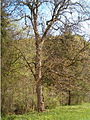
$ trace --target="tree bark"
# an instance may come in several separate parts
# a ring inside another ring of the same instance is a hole
[[[43,112],[45,109],[44,104],[44,100],[42,87],[44,87],[40,84],[37,84],[37,108],[38,112]]]
[[[37,100],[37,108],[38,112],[43,112],[45,110],[44,103],[43,89],[42,82],[42,46],[40,46],[40,41],[37,37],[36,44],[36,70],[35,68],[36,76],[36,84],[37,82],[36,86]]]
[[[68,94],[68,105],[71,105],[71,91],[69,89]]]

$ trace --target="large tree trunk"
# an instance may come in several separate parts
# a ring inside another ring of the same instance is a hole
[[[41,40],[40,36],[38,32],[38,0],[36,0],[36,6],[35,10],[33,9],[32,13],[33,11],[33,19],[34,19],[33,23],[34,21],[33,26],[35,35],[36,45],[36,59],[35,66],[36,64],[35,69],[35,73],[36,85],[37,99],[37,106],[38,112],[43,112],[44,110],[44,100],[42,88],[42,48],[43,44],[41,44]]]
[[[37,108],[38,112],[43,112],[45,108],[44,105],[44,99],[42,87],[42,45],[41,47],[39,42],[38,44],[39,41],[39,39],[36,43],[36,72],[35,70],[36,74],[36,80],[37,84],[36,85],[37,99]]]
[[[44,100],[43,93],[42,86],[43,85],[39,84],[37,86],[37,108],[38,112],[43,112],[45,109],[44,104]]]

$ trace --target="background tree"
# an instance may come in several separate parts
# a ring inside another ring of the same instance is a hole
[[[2,54],[2,77],[1,85],[2,93],[1,97],[2,97],[1,105],[2,114],[10,114],[15,112],[17,114],[21,114],[29,111],[32,109],[37,109],[35,108],[36,104],[35,101],[36,99],[34,95],[35,94],[35,90],[34,84],[36,83],[32,82],[32,80],[33,78],[31,74],[28,75],[27,71],[31,71],[27,69],[31,67],[27,66],[29,63],[33,63],[34,61],[35,58],[34,57],[35,55],[33,54],[35,50],[33,39],[30,40],[30,41],[27,39],[22,39],[21,41],[21,37],[19,38],[20,35],[20,31],[18,35],[18,31],[15,30],[16,25],[15,24],[11,24],[9,16],[6,11],[4,7],[2,5],[2,11],[1,22],[2,20],[1,29],[1,38],[2,50],[1,48]],[[30,61],[26,63],[27,59],[26,59],[27,57],[29,60]],[[17,38],[16,35],[17,35],[19,39],[16,39]],[[29,48],[30,49],[26,49],[26,47]],[[27,41],[28,42],[23,42],[23,41]],[[30,44],[29,47],[28,46],[28,44]],[[25,55],[26,57],[25,59],[24,57]],[[19,40],[20,38],[20,42]],[[24,69],[24,73],[23,71]],[[33,59],[33,62],[32,61]]]
[[[88,81],[89,79],[89,73],[88,71],[86,75],[85,73],[85,69],[89,69],[89,66],[86,65],[89,60],[89,52],[88,52],[90,49],[89,50],[90,44],[86,41],[85,41],[83,37],[76,35],[72,35],[71,33],[63,34],[65,35],[54,37],[49,37],[45,43],[44,47],[44,51],[45,59],[43,65],[43,79],[45,84],[46,82],[48,86],[50,86],[52,85],[57,88],[59,93],[66,93],[67,101],[65,101],[66,103],[63,102],[63,104],[67,104],[69,105],[71,104],[75,104],[81,101],[82,100],[85,100],[85,95],[83,99],[82,98],[85,93],[83,93],[89,91],[89,85],[90,81]],[[76,100],[75,97],[73,102],[72,97],[73,95],[73,97],[78,96],[79,99],[81,95],[81,100]],[[87,78],[84,77],[87,76]],[[75,103],[75,99],[76,101],[76,103]],[[85,67],[86,66],[88,67]]]
[[[7,106],[11,106],[10,101],[12,101],[12,97],[13,91],[10,91],[10,86],[11,88],[14,81],[12,82],[10,82],[14,79],[10,79],[14,76],[13,75],[11,71],[12,66],[14,66],[14,64],[17,60],[18,58],[18,54],[16,57],[15,54],[16,54],[13,47],[12,48],[12,43],[13,45],[14,41],[12,41],[11,31],[10,33],[11,28],[9,27],[11,27],[9,17],[8,19],[8,14],[6,12],[4,8],[2,8],[2,9],[1,13],[2,11],[1,19],[2,23],[1,24],[1,36],[2,34],[1,39],[2,49],[1,47],[2,52],[1,57],[2,55],[2,64],[1,62],[2,66],[2,86],[1,84],[2,90],[2,113],[4,110],[4,113],[7,113],[8,111],[8,109],[6,109],[6,103],[7,105]],[[10,92],[9,96],[8,97],[9,97],[8,101],[7,99],[8,92]]]

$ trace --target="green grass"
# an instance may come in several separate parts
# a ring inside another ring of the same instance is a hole
[[[41,113],[33,112],[29,114],[19,115],[13,115],[2,118],[2,120],[90,120],[90,104],[83,104],[85,105],[70,106],[62,106],[58,107],[55,109],[49,110],[45,112]]]

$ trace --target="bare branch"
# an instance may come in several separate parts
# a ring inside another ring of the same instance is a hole
[[[34,72],[30,64],[27,60],[25,56],[20,49],[15,46],[14,46],[21,54],[23,58],[27,64],[31,72],[35,79],[36,79],[35,73]]]

